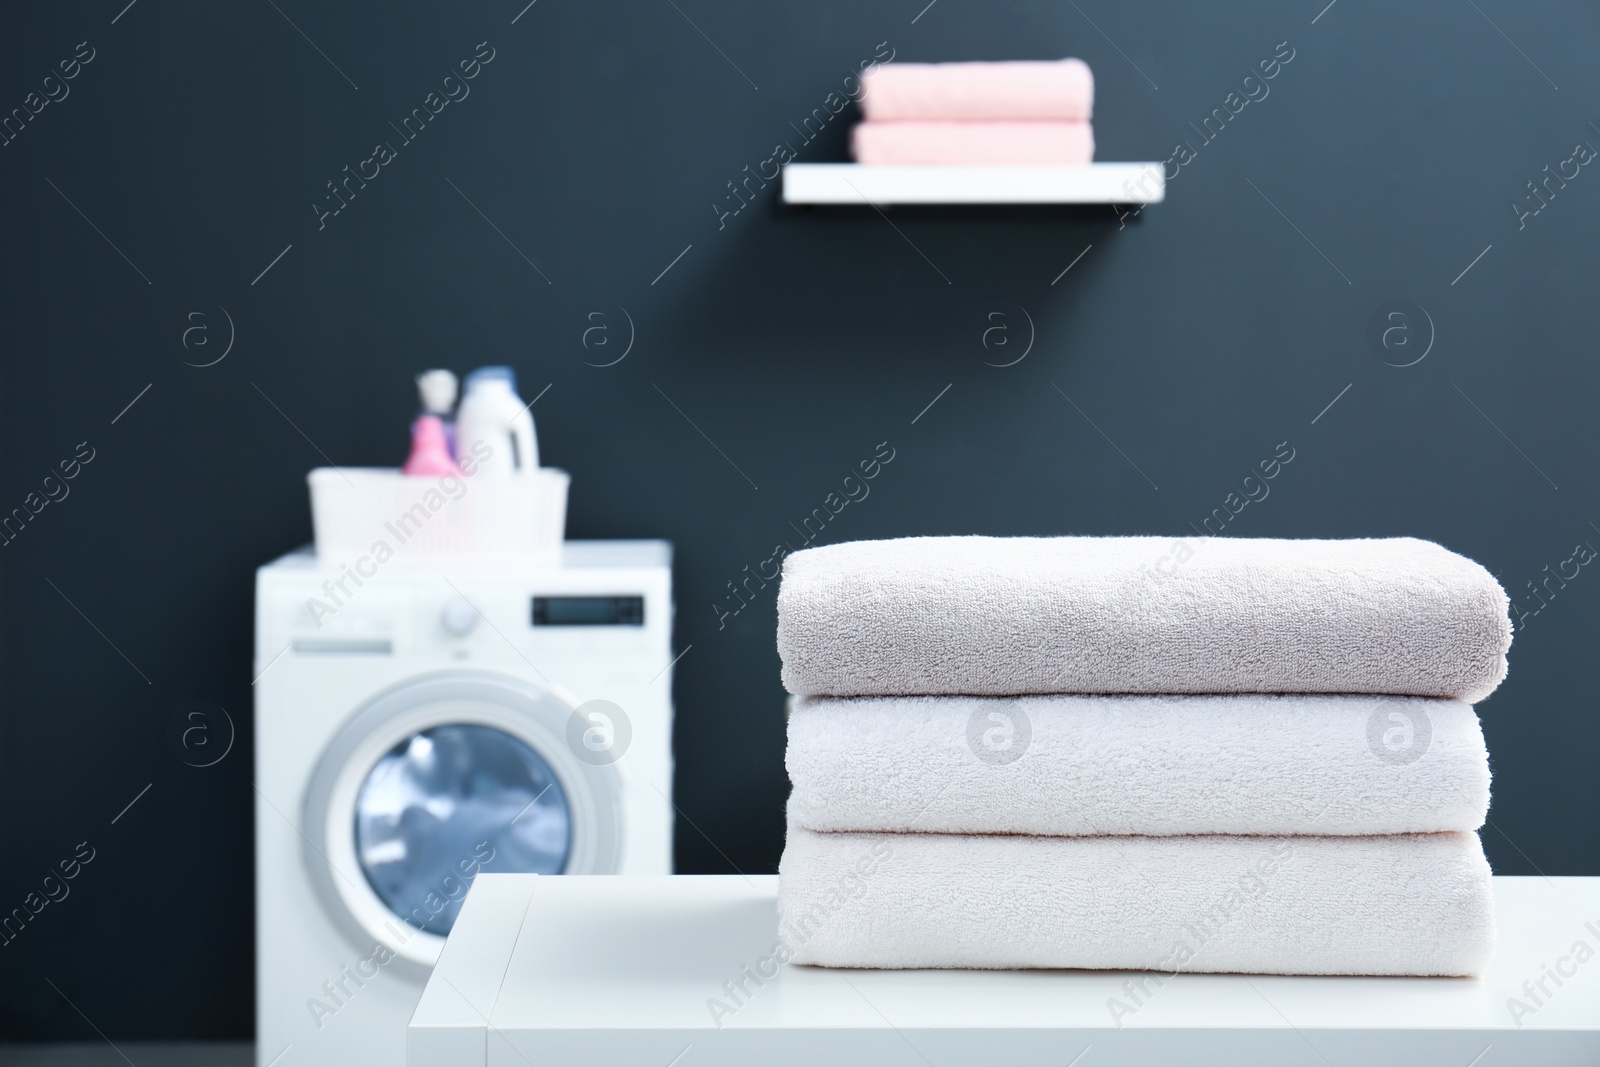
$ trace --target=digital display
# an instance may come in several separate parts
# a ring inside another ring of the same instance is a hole
[[[640,596],[535,596],[532,601],[532,626],[644,626],[644,598]]]

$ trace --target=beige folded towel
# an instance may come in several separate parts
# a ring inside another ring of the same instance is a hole
[[[1511,634],[1507,595],[1484,567],[1430,542],[1409,538],[1362,540],[1280,540],[1229,538],[1081,537],[1040,538],[932,537],[846,543],[804,550],[786,557],[778,599],[778,643],[785,685],[792,693],[826,695],[1101,693],[1382,693],[1482,700],[1505,678]]]

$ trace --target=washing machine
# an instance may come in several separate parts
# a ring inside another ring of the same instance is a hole
[[[256,579],[255,707],[258,1065],[404,1067],[406,1024],[471,883],[480,872],[671,874],[671,547],[663,541],[567,542],[558,560],[423,563],[367,557],[341,564],[321,563],[308,547],[260,568]]]

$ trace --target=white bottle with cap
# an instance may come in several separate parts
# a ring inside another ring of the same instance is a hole
[[[478,465],[477,475],[491,479],[511,478],[538,470],[539,461],[534,422],[529,408],[516,393],[514,371],[508,366],[487,366],[473,371],[467,377],[456,420],[456,458],[463,460],[470,456]]]

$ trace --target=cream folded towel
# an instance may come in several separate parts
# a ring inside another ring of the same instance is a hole
[[[788,724],[787,770],[793,785],[789,812],[798,825],[816,831],[911,831],[976,834],[1097,835],[1286,834],[1361,835],[1474,830],[1483,825],[1489,803],[1490,769],[1479,720],[1470,705],[1452,700],[1380,696],[1281,696],[1247,694],[1214,696],[804,697],[795,702]]]
[[[871,122],[911,120],[1045,120],[1086,121],[1092,116],[1093,76],[1087,64],[1076,58],[1055,61],[1028,61],[929,63],[892,63],[881,65],[863,77],[862,113]]]
[[[1042,538],[931,537],[845,543],[799,551],[785,558],[778,600],[778,643],[785,685],[792,693],[824,695],[1287,692],[1382,693],[1482,700],[1504,679],[1511,634],[1507,594],[1482,566],[1430,542],[1408,538],[1361,540],[1281,540],[1230,538],[1080,537]]]
[[[796,963],[869,968],[1065,968],[1343,975],[1479,975],[1490,956],[1494,936],[1490,871],[1476,834],[1458,833],[1366,837],[1058,837],[816,833],[791,822],[780,869],[779,930]]]
[[[1092,128],[1088,123],[1043,121],[989,122],[908,121],[904,122],[865,122],[852,128],[852,157],[860,164],[942,164],[965,165],[1002,164],[1033,165],[1075,165],[1091,163],[1095,149]]]

